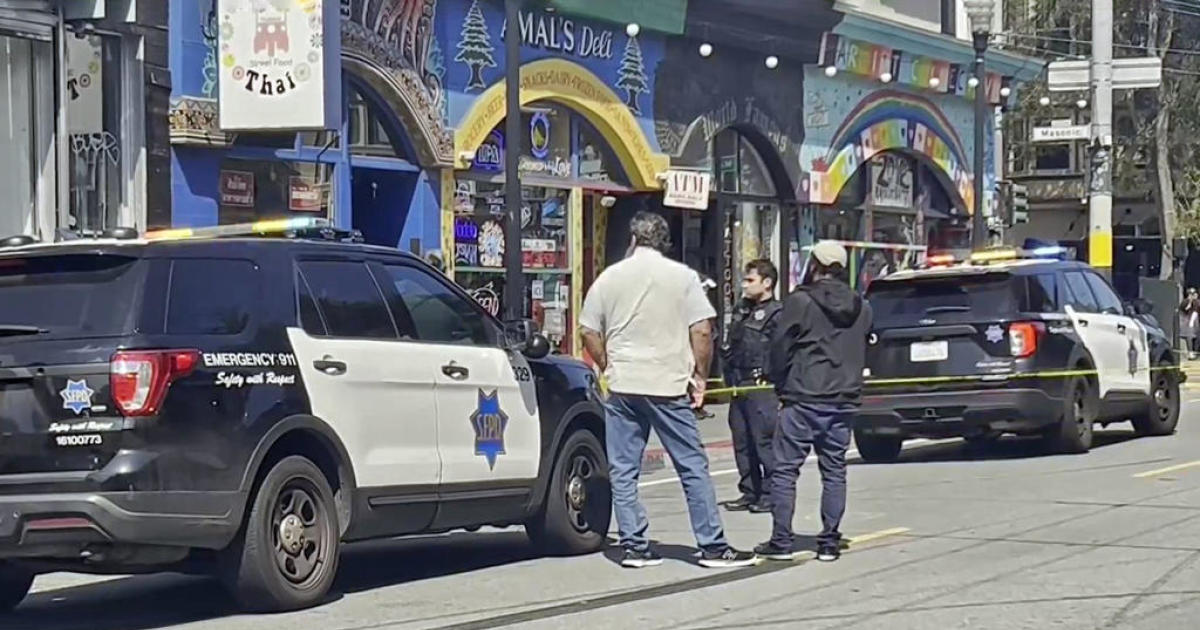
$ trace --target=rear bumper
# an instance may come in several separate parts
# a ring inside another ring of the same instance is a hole
[[[964,391],[869,395],[864,397],[861,409],[855,421],[855,428],[871,433],[907,437],[951,437],[976,435],[993,431],[1012,432],[1033,432],[1058,422],[1061,417],[1063,406],[1062,399],[1040,389],[982,389]]]
[[[0,558],[76,558],[87,548],[136,547],[195,548],[219,549],[228,545],[238,530],[242,505],[240,493],[198,492],[146,492],[98,493],[0,495]]]

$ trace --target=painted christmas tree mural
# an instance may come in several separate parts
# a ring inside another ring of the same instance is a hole
[[[497,64],[493,56],[494,48],[491,42],[484,17],[477,0],[473,0],[462,25],[455,61],[467,64],[471,70],[471,75],[466,88],[468,90],[482,88],[486,85],[482,75],[483,68],[496,68]]]
[[[644,65],[641,49],[636,37],[629,37],[621,61],[619,69],[619,76],[616,86],[626,91],[626,103],[633,113],[641,115],[639,100],[639,96],[648,91],[649,87]]]

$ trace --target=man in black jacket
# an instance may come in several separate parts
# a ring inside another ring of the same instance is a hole
[[[771,539],[755,550],[768,559],[787,560],[793,559],[793,522],[796,486],[802,463],[815,446],[823,486],[821,508],[823,528],[818,538],[818,560],[831,561],[839,559],[841,538],[839,529],[846,505],[846,454],[851,437],[850,421],[860,405],[867,338],[872,322],[870,306],[847,285],[848,254],[843,246],[825,240],[814,245],[808,282],[785,300],[773,340],[769,364],[782,408],[774,441],[775,467],[772,478],[773,530]]]

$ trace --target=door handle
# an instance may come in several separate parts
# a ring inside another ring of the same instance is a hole
[[[464,380],[469,377],[469,369],[454,362],[452,362],[441,367],[443,374],[455,380]]]
[[[1080,320],[1077,320],[1078,324],[1082,327],[1087,327],[1088,325],[1088,320],[1078,319]]]
[[[316,360],[312,363],[316,369],[329,375],[341,375],[346,373],[347,369],[347,365],[345,362],[328,359]]]
[[[1124,334],[1126,332],[1127,328],[1125,324],[1118,324],[1117,327],[1117,332]]]

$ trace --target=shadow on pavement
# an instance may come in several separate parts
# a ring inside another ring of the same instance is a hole
[[[1013,460],[1049,457],[1057,454],[1046,446],[1040,439],[1014,436],[1004,436],[998,440],[982,444],[969,444],[964,440],[957,440],[904,450],[896,462],[872,464],[864,462],[859,458],[850,459],[850,465],[867,466],[878,466],[948,462],[992,461]],[[1101,449],[1137,439],[1137,435],[1131,430],[1095,430],[1092,450]]]
[[[0,617],[0,628],[8,630],[149,630],[241,614],[218,582],[212,579],[171,574],[125,577],[31,594],[12,615]],[[328,603],[344,595],[520,562],[538,557],[521,531],[494,533],[457,533],[444,536],[378,541],[356,544],[344,548],[339,573]]]

